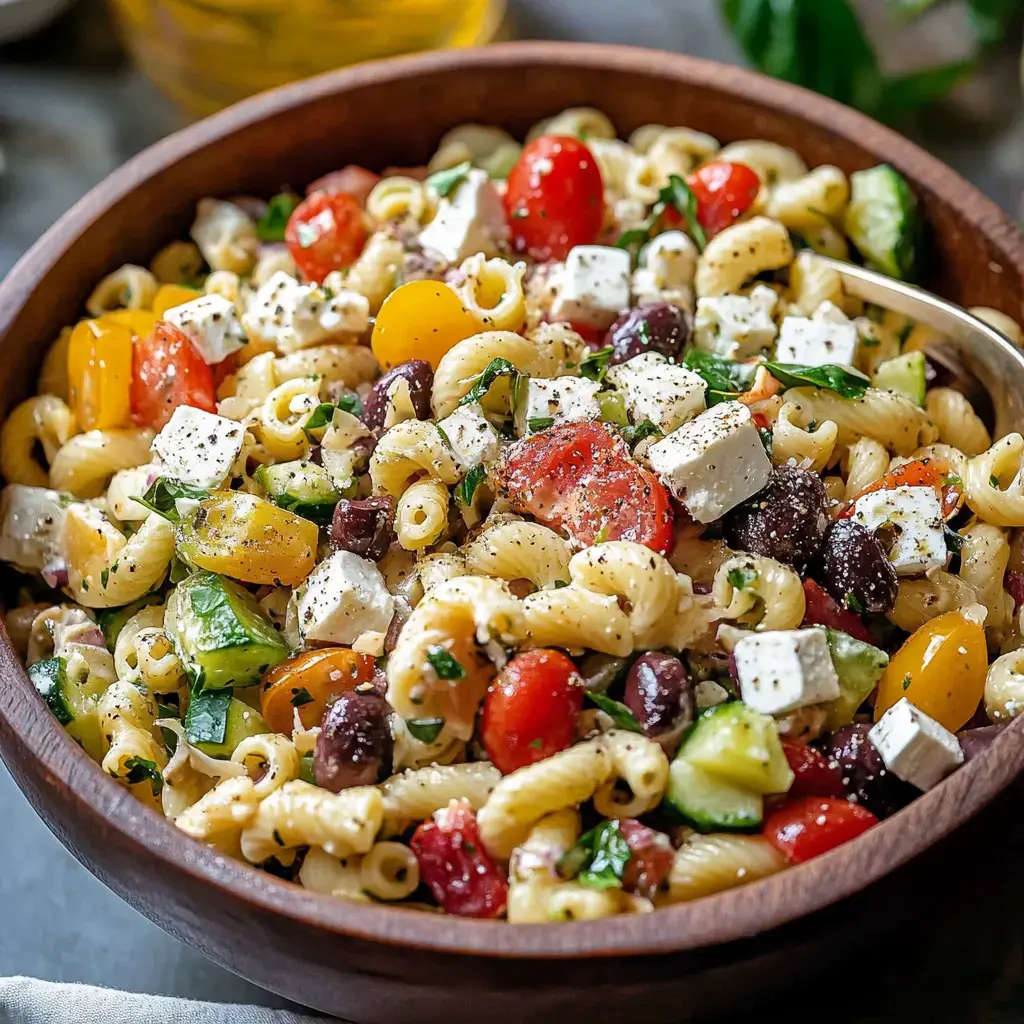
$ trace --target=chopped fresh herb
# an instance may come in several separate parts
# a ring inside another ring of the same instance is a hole
[[[998,477],[995,475],[990,475],[989,482],[991,487],[998,489],[1000,485]]]
[[[621,435],[627,443],[632,447],[641,441],[649,437],[655,436],[659,437],[663,436],[663,432],[650,419],[646,419],[633,427],[628,425],[620,429]]]
[[[858,371],[834,364],[809,366],[768,361],[764,365],[769,372],[787,388],[809,385],[832,391],[844,398],[855,399],[862,397],[871,385],[870,379]]]
[[[290,702],[292,706],[297,708],[313,702],[314,699],[308,690],[303,687],[293,692]]]
[[[445,445],[451,450],[454,450],[451,442],[447,434],[439,423],[434,423],[437,431]]]
[[[726,575],[728,583],[736,590],[744,590],[757,580],[757,571],[746,566],[738,566],[729,570]]]
[[[579,838],[576,843],[558,862],[557,871],[564,878],[575,878],[582,885],[597,889],[621,888],[624,871],[632,855],[629,845],[615,821],[605,821]]]
[[[844,596],[844,602],[847,609],[854,612],[861,614],[865,612],[865,607],[861,600],[856,595],[851,592],[846,592]]]
[[[155,480],[143,496],[133,496],[134,500],[171,522],[176,524],[180,518],[176,506],[176,500],[181,499],[201,500],[210,496],[208,491],[193,487],[171,478],[160,477]]]
[[[544,431],[551,428],[554,424],[554,417],[534,417],[527,420],[528,429],[532,433],[536,433]]]
[[[433,190],[439,197],[449,197],[466,178],[472,168],[472,162],[467,160],[452,167],[436,172],[425,179],[425,184]]]
[[[421,742],[429,744],[434,742],[446,723],[444,718],[425,718],[423,719],[406,719],[406,725],[411,735]]]
[[[942,482],[943,486],[959,487],[963,487],[963,480],[959,475],[950,473],[952,474],[943,475]]]
[[[552,589],[561,589],[569,585],[567,581],[556,579],[552,585]]]
[[[519,372],[513,364],[507,360],[499,357],[492,359],[482,373],[477,376],[472,386],[465,396],[459,402],[459,406],[480,402],[497,379],[502,376],[508,376],[512,378],[512,387],[520,376]]]
[[[603,694],[587,691],[586,696],[599,708],[612,718],[617,726],[632,732],[642,733],[642,729],[635,717],[626,705]]]
[[[951,573],[957,573],[960,571],[962,550],[965,539],[962,535],[947,524],[943,522],[943,532],[945,545],[951,556],[949,565],[946,570]]]
[[[81,584],[81,588],[84,592],[88,592],[89,588],[89,583],[88,579],[83,577]]]
[[[124,767],[127,771],[123,778],[130,784],[136,784],[148,781],[154,796],[158,796],[162,791],[164,783],[163,777],[155,762],[139,757],[130,757],[124,763]]]
[[[600,529],[595,537],[593,544],[598,544],[603,543],[607,540],[609,531],[607,522],[603,522]]]
[[[320,403],[313,409],[302,428],[308,439],[315,442],[317,439],[310,432],[325,428],[331,424],[335,410],[340,407],[330,403]]]
[[[64,697],[64,688],[66,681],[66,662],[64,658],[56,657],[34,662],[27,670],[30,681],[61,724],[66,726],[74,720],[74,715]]]
[[[227,728],[227,719],[232,697],[231,689],[193,691],[185,720],[185,734],[191,744],[208,743],[219,744],[224,742]]]
[[[455,500],[464,507],[471,506],[477,489],[486,479],[487,474],[484,466],[480,465],[472,468],[454,490]]]
[[[528,385],[529,377],[524,374],[518,373],[512,376],[510,383],[510,411],[514,417],[525,398],[525,392]]]
[[[608,369],[613,350],[612,346],[608,346],[592,352],[583,359],[580,364],[580,372],[582,376],[595,381],[603,381]]]
[[[744,364],[697,349],[690,349],[684,356],[683,365],[703,378],[707,385],[706,401],[709,406],[736,399],[738,395],[748,390],[753,381],[756,370],[755,364]]]
[[[356,416],[361,416],[363,412],[363,405],[358,395],[354,394],[347,394],[341,396],[338,400],[337,407],[343,411]]]
[[[257,233],[260,240],[264,242],[281,242],[285,240],[285,232],[289,218],[301,201],[299,197],[293,193],[287,192],[273,196],[268,203],[267,210],[257,223]]]
[[[427,660],[439,678],[445,680],[456,680],[464,678],[466,674],[462,665],[450,652],[440,645],[430,645],[427,650]]]
[[[101,572],[100,576],[101,580],[101,584],[103,588],[106,588],[108,585],[110,573],[110,568],[104,568]]]
[[[649,241],[658,228],[662,215],[667,208],[673,208],[682,216],[688,231],[699,251],[703,252],[707,242],[705,231],[697,219],[697,198],[681,176],[673,174],[669,176],[669,182],[659,193],[658,199],[653,205],[647,218],[640,227],[624,232],[615,243],[617,247],[632,251],[641,247]]]
[[[312,753],[307,753],[300,759],[300,772],[299,777],[301,780],[313,785],[317,785],[316,780]]]

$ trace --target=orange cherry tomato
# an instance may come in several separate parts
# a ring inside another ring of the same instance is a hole
[[[320,284],[330,272],[350,266],[361,253],[368,236],[363,210],[357,199],[346,193],[333,193],[315,192],[301,202],[291,214],[285,232],[285,239],[295,264],[308,280]]]
[[[67,362],[71,403],[79,424],[84,430],[113,428],[127,426],[131,424],[130,393],[132,368],[133,332],[129,327],[112,321],[84,320],[75,325],[69,338]]]
[[[848,503],[838,517],[846,518],[852,515],[854,503],[862,496],[881,490],[886,490],[904,486],[924,486],[933,487],[940,498],[944,518],[948,520],[959,510],[964,498],[964,485],[949,462],[942,458],[925,458],[906,463],[894,469],[860,491]]]
[[[152,311],[156,319],[162,319],[167,310],[194,300],[200,297],[205,293],[201,290],[179,285],[164,284],[158,289],[154,298],[152,306]]]
[[[216,411],[213,373],[189,338],[175,326],[161,320],[151,335],[135,343],[131,356],[132,373],[131,386],[131,415],[136,423],[158,430],[168,422],[175,408],[182,405],[192,406],[211,413]]]
[[[988,664],[986,640],[982,626],[969,620],[958,612],[950,612],[931,619],[912,634],[892,658],[879,684],[875,709],[875,721],[904,696],[922,712],[953,732],[962,728],[974,714],[983,697]]]
[[[337,647],[311,650],[292,656],[277,664],[264,675],[260,684],[260,712],[272,731],[290,735],[293,727],[293,713],[297,708],[302,725],[308,729],[319,725],[329,703],[341,694],[373,680],[375,659],[370,656],[356,653],[347,648]]]
[[[101,325],[115,324],[128,327],[135,338],[145,337],[152,333],[158,318],[149,310],[118,309],[104,314],[97,319]]]
[[[458,295],[444,283],[422,280],[405,283],[393,291],[384,302],[376,318],[370,345],[375,356],[385,371],[413,359],[427,360],[435,370],[441,358],[457,343],[486,329],[483,323],[467,311]]]

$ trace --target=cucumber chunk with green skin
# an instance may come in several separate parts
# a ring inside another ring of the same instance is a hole
[[[925,402],[926,382],[926,358],[922,351],[914,351],[883,362],[877,368],[872,383],[875,388],[894,392],[904,396],[922,408]]]
[[[63,658],[56,657],[36,662],[28,668],[28,676],[34,687],[60,723],[65,726],[74,721],[74,715],[67,696],[67,676],[66,663]]]
[[[875,688],[888,665],[889,657],[886,652],[872,645],[856,639],[841,631],[826,629],[827,637],[833,663],[839,680],[840,696],[822,706],[827,712],[826,726],[831,732],[851,723],[857,710]]]
[[[670,767],[669,779],[663,799],[663,807],[674,817],[702,832],[729,831],[749,831],[759,829],[763,816],[763,800],[762,796],[693,765],[684,757],[677,757]]]
[[[844,217],[845,232],[867,263],[889,276],[905,280],[918,280],[920,276],[921,240],[923,228],[918,201],[905,179],[890,165],[880,165],[868,170],[853,173],[850,178],[851,198]]]
[[[687,733],[679,750],[678,757],[724,781],[758,794],[785,793],[790,787],[794,777],[780,743],[777,724],[772,717],[755,711],[743,702],[736,701],[717,706],[703,713]]]
[[[326,469],[310,461],[299,460],[277,464],[260,466],[254,475],[254,480],[263,490],[267,498],[279,506],[322,525],[330,524],[336,503],[345,495],[335,488]]]
[[[221,691],[207,691],[191,701],[186,719],[186,735],[197,748],[211,757],[229,758],[241,742],[248,737],[270,733],[269,727],[259,712],[238,698],[227,694],[226,710],[222,717],[211,718],[207,716],[200,722],[193,709],[201,713],[202,697],[209,695],[216,698],[223,696]],[[204,735],[212,738],[201,739]],[[219,741],[214,737],[221,736]]]
[[[130,604],[120,607],[97,610],[97,621],[103,633],[106,644],[109,650],[113,652],[119,635],[128,620],[145,607],[160,603],[161,599],[157,594],[145,596]]]
[[[252,596],[238,584],[207,571],[198,571],[182,582],[168,599],[165,624],[185,673],[196,690],[246,686],[256,683],[265,671],[288,656],[290,649],[265,616]]]
[[[105,751],[96,705],[96,697],[86,691],[87,676],[78,677],[68,670],[67,661],[60,656],[34,663],[28,670],[29,679],[54,715],[65,729],[86,751],[95,760],[102,760]]]

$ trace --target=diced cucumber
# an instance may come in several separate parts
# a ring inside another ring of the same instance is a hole
[[[86,751],[95,760],[100,761],[105,753],[96,706],[96,698],[87,693],[84,685],[85,679],[76,678],[68,670],[66,660],[60,656],[35,663],[27,669],[30,680],[54,715],[67,731]]]
[[[926,358],[922,351],[914,351],[883,362],[878,366],[873,379],[873,386],[878,389],[891,391],[902,395],[920,407],[924,407],[926,386]]]
[[[127,621],[145,607],[160,603],[161,597],[155,594],[150,594],[128,605],[107,609],[101,609],[97,611],[97,621],[103,633],[106,644],[109,650],[113,652],[119,635]]]
[[[605,392],[598,395],[598,400],[602,421],[621,426],[627,426],[629,421],[622,395],[614,392]]]
[[[207,691],[191,700],[186,718],[186,732],[191,742],[210,757],[228,758],[242,741],[248,737],[269,733],[269,727],[259,712],[238,698],[227,694],[228,700],[223,714],[210,715],[206,713],[203,697],[209,695],[215,698],[223,696],[219,691]],[[210,739],[192,739],[203,735],[210,736]],[[223,736],[221,740],[216,740],[213,736]]]
[[[698,830],[704,832],[727,830],[740,831],[755,830],[761,825],[763,814],[763,800],[761,795],[739,786],[694,765],[683,757],[677,757],[670,767],[669,779],[662,803],[671,816],[677,816]]]
[[[242,687],[255,683],[269,667],[284,659],[290,652],[286,643],[263,613],[251,595],[239,585],[208,571],[198,571],[180,584],[168,599],[165,623],[185,672],[195,689],[219,689],[230,686]]]
[[[308,753],[303,755],[300,761],[300,779],[313,785],[317,785],[313,762],[313,753]]]
[[[772,717],[755,711],[743,702],[736,701],[716,706],[703,713],[685,737],[678,756],[726,781],[760,794],[785,793],[794,779],[781,745],[776,722]]]
[[[880,165],[868,170],[853,173],[850,178],[851,198],[844,217],[844,231],[867,262],[892,277],[913,281],[919,278],[922,225],[918,201],[905,179],[890,165]]]
[[[322,525],[330,524],[336,504],[343,495],[334,485],[327,471],[324,467],[308,461],[298,460],[277,464],[260,466],[254,475],[254,480],[264,491],[267,498],[279,506]]]
[[[856,711],[876,686],[889,662],[889,658],[885,651],[836,630],[827,629],[827,636],[832,660],[839,680],[840,696],[824,705],[828,714],[827,729],[834,730],[852,722]]]

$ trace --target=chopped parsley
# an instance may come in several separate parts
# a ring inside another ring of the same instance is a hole
[[[617,247],[629,250],[638,249],[648,242],[656,231],[663,213],[668,208],[673,208],[683,217],[688,231],[699,251],[703,252],[707,242],[705,231],[697,219],[697,200],[693,192],[681,176],[673,174],[669,176],[669,182],[659,193],[658,199],[653,205],[647,219],[638,227],[625,232],[615,243]]]
[[[289,218],[301,202],[300,197],[288,191],[274,196],[269,200],[266,211],[257,224],[257,235],[262,242],[283,242]]]
[[[427,744],[433,743],[445,725],[445,718],[425,718],[423,719],[406,719],[406,725],[411,735],[416,739]]]
[[[449,197],[467,177],[472,167],[471,161],[467,160],[452,167],[431,174],[425,180],[425,184],[429,187],[440,197]]]
[[[635,717],[626,705],[603,694],[587,691],[586,695],[588,699],[611,718],[618,727],[633,732],[642,733],[642,729]]]
[[[605,821],[579,838],[576,843],[558,862],[557,871],[561,877],[569,879],[574,877],[578,883],[590,888],[602,890],[621,887],[624,871],[632,855],[630,848],[616,821]]]
[[[738,566],[728,570],[726,577],[728,583],[736,590],[744,590],[757,580],[757,571],[746,566]]]
[[[471,506],[477,489],[486,479],[486,470],[483,464],[472,468],[454,490],[455,500],[461,505],[465,507]]]
[[[909,671],[904,677],[902,684],[903,690],[906,691],[910,687],[912,680]]]
[[[450,652],[440,645],[430,645],[427,650],[426,657],[438,678],[445,680],[456,680],[464,678],[466,674],[465,670],[461,664]]]
[[[153,795],[157,796],[162,792],[164,781],[161,773],[155,762],[139,757],[130,757],[123,763],[127,773],[122,777],[130,784],[136,784],[149,781]]]
[[[579,369],[582,376],[598,382],[603,381],[608,369],[613,350],[612,346],[608,346],[590,353],[581,361]]]
[[[844,596],[844,602],[847,609],[857,613],[864,613],[866,609],[864,605],[858,597],[851,592],[846,592]]]
[[[544,431],[551,428],[554,424],[554,417],[534,417],[527,420],[528,429],[532,433],[536,433]]]

